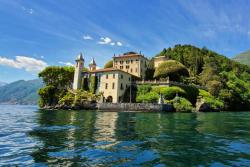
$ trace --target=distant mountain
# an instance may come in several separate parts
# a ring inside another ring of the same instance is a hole
[[[2,82],[0,80],[0,87],[6,85],[8,83]]]
[[[237,61],[243,64],[245,64],[249,66],[250,66],[250,50],[245,52],[244,52],[237,55],[233,58],[233,60]]]
[[[27,81],[21,80],[7,84],[1,87],[0,88],[0,103],[9,104],[37,104],[38,99],[38,95],[37,93],[38,89],[42,87],[43,85],[42,81],[39,79],[34,79],[36,80],[31,80]]]

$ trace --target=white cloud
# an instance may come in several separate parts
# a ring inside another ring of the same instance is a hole
[[[44,59],[44,56],[40,56],[41,59]]]
[[[23,5],[22,9],[23,11],[29,14],[33,14],[34,12],[35,11],[31,8],[25,8]]]
[[[250,29],[247,33],[250,37]]]
[[[98,40],[98,44],[107,45],[105,44],[110,44],[112,40],[108,37],[102,37],[101,37],[99,42]]]
[[[75,65],[70,62],[63,62],[61,61],[58,63],[64,65],[69,66],[73,66]]]
[[[116,46],[114,45],[119,46],[123,46],[123,44],[122,43],[118,41],[116,42],[112,42],[112,39],[108,37],[101,37],[99,42],[98,40],[98,44],[107,45]]]
[[[115,43],[118,45],[116,46],[120,46],[124,45],[120,42]]]
[[[21,56],[16,56],[16,59],[11,59],[3,57],[0,56],[0,65],[7,66],[19,69],[24,69],[29,72],[38,72],[44,69],[47,65],[47,63],[41,60],[36,59],[31,57]]]
[[[84,35],[83,38],[85,40],[94,40],[92,39],[94,38],[89,35]]]

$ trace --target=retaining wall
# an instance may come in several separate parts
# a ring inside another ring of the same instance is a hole
[[[143,103],[97,103],[97,108],[98,110],[121,111],[144,111],[159,112],[163,111],[170,112],[174,111],[174,109],[172,105],[165,104],[161,104]]]

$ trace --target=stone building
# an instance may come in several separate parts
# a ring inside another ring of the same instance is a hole
[[[139,54],[135,52],[127,52],[122,55],[116,56],[113,57],[113,67],[117,69],[119,69],[126,72],[136,76],[142,79],[145,79],[146,70],[148,66],[149,61],[148,60],[148,59],[141,54]]]
[[[153,58],[154,62],[154,68],[156,68],[163,62],[168,60],[168,58],[164,56],[157,56],[159,57],[155,57]]]
[[[95,80],[95,88],[94,93],[97,94],[102,93],[104,98],[104,102],[110,102],[115,103],[122,102],[122,98],[124,94],[128,89],[131,85],[134,80],[141,80],[145,78],[145,74],[147,67],[148,63],[148,59],[142,55],[134,52],[129,52],[122,55],[116,56],[113,57],[113,67],[104,69],[97,69],[96,61],[92,59],[89,65],[89,69],[87,72],[83,72],[84,64],[84,60],[82,54],[80,53],[76,60],[74,79],[73,88],[74,90],[83,89],[84,83],[91,84],[91,78]]]

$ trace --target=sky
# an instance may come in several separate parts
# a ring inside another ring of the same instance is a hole
[[[99,67],[103,67],[106,61],[110,60],[114,54],[120,54],[130,51],[142,52],[147,57],[152,57],[158,53],[164,48],[173,47],[177,44],[190,44],[200,47],[206,47],[230,58],[237,54],[250,49],[250,0],[244,0],[144,0],[100,0],[96,1],[90,0],[37,0],[33,1],[29,0],[0,0],[0,81],[11,82],[22,79],[27,80],[37,78],[38,72],[48,66],[54,65],[58,66],[67,65],[72,65],[77,55],[82,51],[85,61],[85,66],[87,66],[93,57]]]

